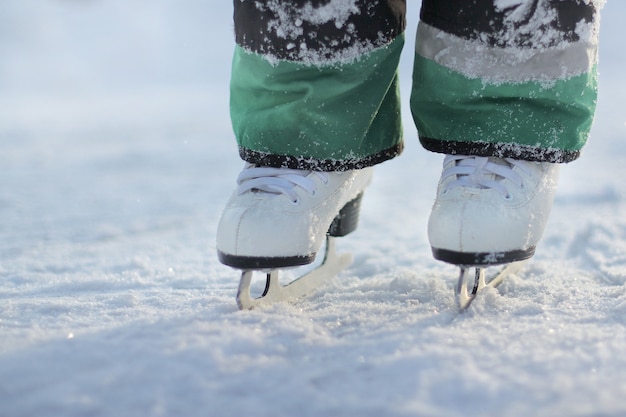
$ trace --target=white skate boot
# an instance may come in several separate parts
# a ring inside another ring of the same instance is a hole
[[[501,274],[487,284],[483,268],[492,265],[516,263],[532,257],[546,225],[551,209],[558,179],[558,164],[533,162],[510,159],[449,155],[444,159],[444,170],[440,181],[436,200],[429,219],[428,234],[434,257],[439,260],[461,266],[461,274],[457,293],[467,292],[468,268],[477,268],[467,304],[482,286],[499,284],[505,276]],[[504,268],[503,273],[509,274],[517,265]]]
[[[224,264],[243,271],[237,298],[240,308],[252,308],[254,305],[303,296],[350,263],[350,255],[339,257],[334,252],[334,237],[343,236],[353,231],[357,225],[361,197],[372,176],[373,168],[341,172],[324,172],[262,167],[246,164],[237,181],[238,187],[229,200],[220,220],[217,232],[217,248],[219,260]],[[325,240],[327,244],[324,263],[315,270],[284,287],[278,283],[277,270],[312,263]],[[249,288],[253,271],[268,271],[266,288],[260,299],[251,298]]]

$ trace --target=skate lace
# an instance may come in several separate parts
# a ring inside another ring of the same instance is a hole
[[[303,189],[311,195],[315,195],[317,186],[315,181],[308,176],[313,172],[324,184],[328,183],[328,174],[325,172],[278,168],[266,167],[258,167],[248,163],[245,168],[239,175],[237,180],[238,186],[238,193],[242,194],[249,191],[265,192],[277,195],[285,195],[294,204],[298,202],[299,198],[296,189],[298,187]]]
[[[520,188],[524,186],[523,182],[523,178],[518,172],[514,171],[516,167],[528,175],[532,175],[531,162],[518,160],[507,158],[481,157],[457,155],[447,155],[444,160],[444,164],[445,168],[442,175],[444,179],[454,177],[452,181],[447,182],[443,192],[446,193],[454,188],[461,187],[466,187],[478,189],[492,189],[499,193],[503,198],[507,199],[512,197],[503,180],[508,180],[516,186]]]

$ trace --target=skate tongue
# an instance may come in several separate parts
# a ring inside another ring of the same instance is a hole
[[[316,183],[310,176],[312,173],[319,177],[324,182],[328,181],[327,173],[322,172],[282,168],[260,167],[248,164],[238,177],[238,193],[242,194],[249,191],[265,192],[277,195],[284,195],[294,202],[298,202],[298,197],[295,191],[297,186],[305,190],[310,194],[315,194]]]
[[[454,188],[461,187],[476,189],[493,189],[501,195],[506,198],[510,195],[504,183],[506,179],[518,186],[522,186],[522,177],[512,169],[520,165],[522,168],[526,161],[519,161],[508,158],[504,159],[500,158],[456,155],[447,155],[444,161],[444,167],[443,178],[454,177],[452,181],[447,182],[444,193]]]

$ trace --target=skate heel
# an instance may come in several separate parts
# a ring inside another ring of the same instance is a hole
[[[358,225],[360,209],[363,193],[362,193],[346,204],[339,212],[329,227],[327,234],[333,237],[342,237],[354,231]]]

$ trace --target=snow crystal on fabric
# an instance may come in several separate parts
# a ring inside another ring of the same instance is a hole
[[[479,78],[491,84],[539,81],[548,89],[556,81],[591,72],[597,61],[599,14],[580,6],[577,12],[565,8],[571,6],[548,0],[494,0],[494,8],[501,20],[490,22],[492,31],[476,31],[467,37],[458,36],[423,22],[418,29],[416,51],[422,56],[473,79]],[[604,0],[584,2],[597,10],[604,4]]]
[[[570,33],[559,28],[561,16],[559,10],[565,8],[557,2],[546,0],[493,0],[496,11],[504,15],[501,28],[490,34],[481,33],[476,37],[486,42],[495,42],[496,46],[502,46],[515,45],[519,47],[530,47],[534,49],[561,48],[573,40]],[[575,34],[579,41],[597,43],[598,29],[598,19],[587,21],[583,18],[577,23]],[[604,4],[604,0],[588,0],[583,4],[592,5],[597,11]]]
[[[560,48],[531,49],[514,47],[504,48],[490,46],[480,41],[463,39],[449,34],[422,22],[418,28],[416,52],[420,55],[454,71],[458,72],[471,79],[480,79],[490,84],[513,83],[523,83],[531,81],[541,82],[547,89],[558,79],[565,79],[591,71],[597,60],[596,53],[597,45],[587,42],[566,43]]]
[[[258,11],[271,11],[275,17],[267,22],[267,32],[281,39],[294,41],[286,44],[290,59],[298,61],[306,65],[320,66],[341,63],[351,63],[378,47],[385,45],[392,39],[388,34],[381,30],[374,39],[361,39],[355,24],[350,22],[350,18],[361,13],[368,13],[368,10],[361,10],[358,0],[331,0],[327,3],[322,5],[314,5],[309,2],[301,6],[278,0],[272,0],[265,2],[255,2]],[[321,33],[323,25],[332,25],[335,29],[339,30],[340,36],[327,36]],[[281,58],[270,52],[265,54],[265,58],[272,63],[277,63]],[[305,31],[305,27],[316,29]]]

